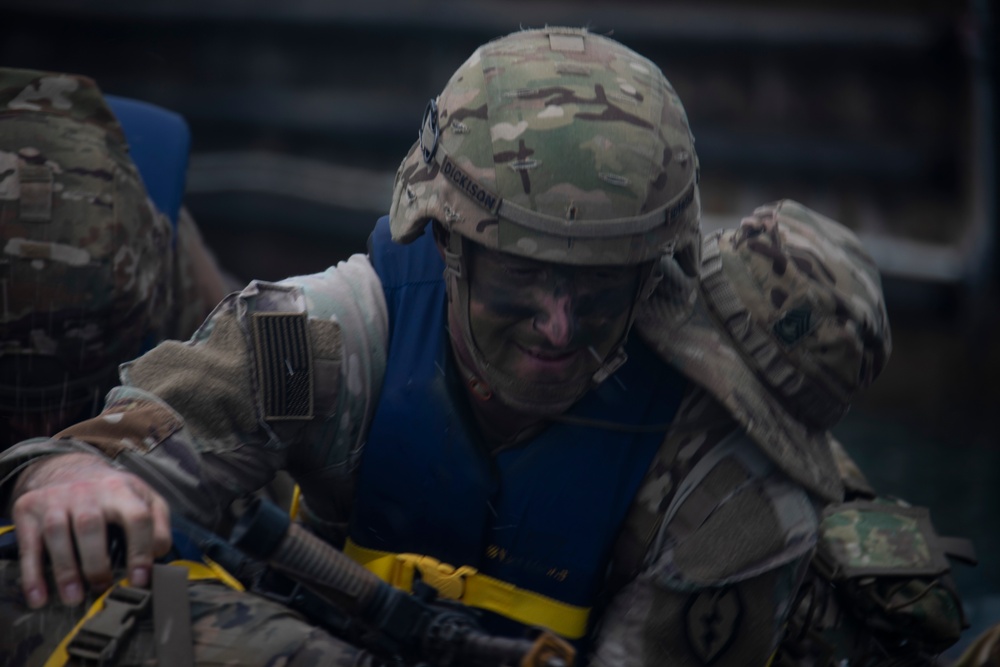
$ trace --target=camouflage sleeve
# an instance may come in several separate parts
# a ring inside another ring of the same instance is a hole
[[[366,257],[358,255],[322,273],[274,283],[256,282],[225,299],[188,342],[167,341],[121,369],[123,385],[111,391],[103,413],[68,429],[47,444],[19,445],[0,455],[0,476],[7,475],[31,458],[64,451],[69,447],[95,447],[154,486],[174,508],[205,521],[219,521],[230,502],[266,484],[278,469],[287,468],[302,486],[310,507],[321,516],[333,515],[350,494],[350,480],[377,397],[385,364],[387,314],[380,282]],[[330,498],[320,501],[315,490],[325,487]]]
[[[723,667],[768,664],[782,635],[785,622],[815,547],[818,522],[817,503],[804,489],[778,470],[740,430],[721,437],[706,431],[696,438],[685,435],[678,459],[693,455],[689,450],[699,449],[669,495],[669,504],[638,574],[613,595],[598,625],[592,664],[604,667],[623,665],[711,665]],[[675,467],[685,468],[684,462],[675,460]]]

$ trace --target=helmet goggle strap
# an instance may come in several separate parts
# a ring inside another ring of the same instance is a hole
[[[628,360],[624,349],[628,334],[637,314],[636,304],[651,293],[662,276],[658,262],[651,262],[649,270],[644,273],[631,304],[626,325],[621,337],[588,382],[570,381],[564,383],[540,385],[506,373],[488,362],[474,339],[471,331],[469,273],[467,269],[464,237],[450,229],[443,249],[446,267],[444,275],[448,289],[449,302],[454,301],[456,321],[461,331],[451,333],[453,338],[460,336],[473,367],[469,369],[461,358],[456,360],[471,391],[483,400],[488,400],[495,395],[507,406],[527,413],[550,414],[564,411],[590,390],[610,377]]]

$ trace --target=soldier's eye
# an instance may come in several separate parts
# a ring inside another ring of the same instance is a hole
[[[521,279],[537,278],[542,276],[544,269],[534,266],[514,264],[508,264],[503,266],[503,270],[506,275],[512,278]]]

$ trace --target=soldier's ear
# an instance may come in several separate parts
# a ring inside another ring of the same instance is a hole
[[[438,251],[442,259],[445,260],[445,250],[448,246],[450,239],[450,233],[438,220],[432,220],[432,231]]]

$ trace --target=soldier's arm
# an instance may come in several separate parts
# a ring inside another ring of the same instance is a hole
[[[22,551],[25,591],[43,603],[47,596],[40,574],[43,548],[49,551],[65,602],[75,603],[81,579],[73,553],[73,542],[87,552],[79,554],[86,580],[100,584],[110,577],[101,538],[108,522],[122,523],[130,540],[129,567],[145,568],[163,540],[159,538],[163,502],[208,524],[221,520],[230,501],[267,484],[276,470],[287,466],[304,477],[304,487],[329,486],[331,479],[347,479],[359,453],[363,434],[373,410],[385,361],[386,311],[379,282],[366,257],[357,256],[324,273],[289,280],[278,284],[254,283],[238,295],[228,297],[189,342],[167,341],[122,369],[123,385],[110,392],[105,410],[95,418],[69,428],[50,441],[21,444],[0,455],[0,478],[10,493]],[[320,516],[332,509],[314,502]],[[134,507],[123,521],[120,507]]]
[[[604,667],[631,665],[696,665],[731,666],[766,665],[777,648],[786,620],[816,544],[818,517],[816,500],[767,460],[743,433],[735,431],[714,444],[710,441],[720,436],[703,432],[701,454],[674,486],[664,485],[669,503],[637,574],[615,593],[598,624],[592,664]]]

